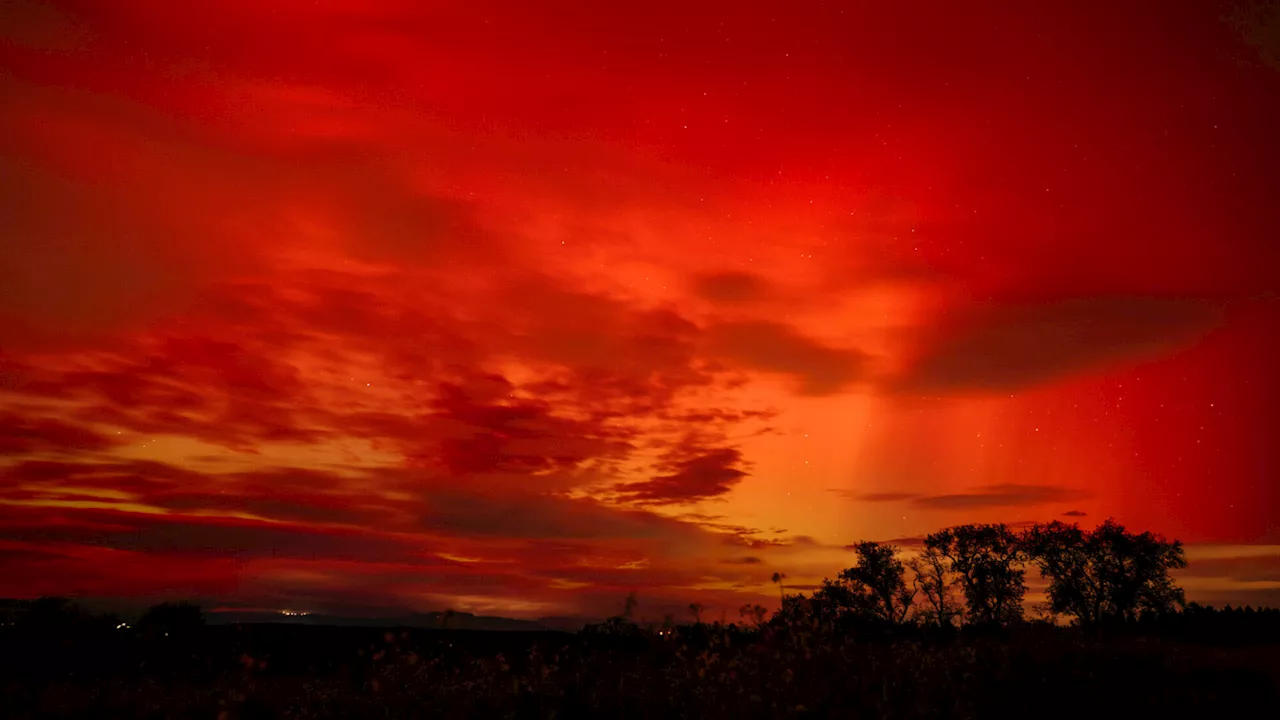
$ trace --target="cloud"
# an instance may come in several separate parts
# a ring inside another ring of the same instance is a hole
[[[565,541],[592,540],[658,541],[680,538],[691,541],[702,533],[697,527],[644,510],[609,506],[588,498],[573,498],[557,495],[507,491],[500,494],[488,494],[459,489],[437,488],[424,493],[418,521],[420,528],[470,538]]]
[[[788,325],[765,320],[717,323],[707,329],[707,348],[714,356],[750,369],[789,375],[798,380],[800,392],[807,395],[830,395],[846,388],[863,377],[867,357],[860,351],[828,347],[800,334]]]
[[[925,509],[970,509],[996,507],[1019,507],[1034,506],[1052,502],[1062,502],[1083,498],[1085,493],[1074,489],[1062,487],[1012,484],[998,484],[978,487],[976,492],[917,497],[911,501],[913,505]]]
[[[897,390],[907,393],[997,392],[1023,389],[1070,375],[1096,371],[1153,358],[1193,343],[1215,326],[1221,315],[1215,306],[1195,301],[1121,296],[1076,299],[1033,305],[990,305],[953,312],[943,325],[929,329],[906,373],[896,383]]]
[[[918,494],[897,492],[865,493],[837,488],[830,488],[829,491],[848,499],[854,499],[869,502],[899,502],[911,500],[919,497]]]
[[[1273,548],[1271,554],[1244,554],[1228,557],[1194,557],[1194,549],[1189,548],[1188,567],[1178,572],[1179,577],[1194,578],[1229,578],[1242,582],[1272,582],[1280,578],[1280,553]]]
[[[140,575],[144,558],[154,558],[156,568],[183,563],[168,585],[155,576],[136,586],[141,594],[192,593],[273,605],[349,603],[375,596],[386,602],[440,608],[463,596],[515,610],[515,596],[549,607],[572,607],[594,614],[630,588],[643,587],[672,603],[682,598],[661,588],[692,586],[711,578],[749,586],[751,567],[763,559],[743,560],[739,549],[724,543],[725,531],[640,509],[614,506],[593,500],[506,486],[499,492],[453,485],[427,471],[402,468],[332,471],[282,467],[212,474],[153,462],[102,462],[29,461],[4,469],[0,495],[0,551],[15,562],[15,572],[0,578],[0,591],[17,595],[53,586],[34,572],[38,551],[54,571],[75,573],[74,591],[107,594],[113,570],[125,579]],[[756,598],[747,590],[736,590],[721,599],[737,603]],[[566,595],[565,582],[578,584],[576,593]]]
[[[925,538],[922,536],[912,536],[908,537],[898,537],[883,541],[884,544],[895,546],[905,549],[918,549],[923,548]],[[850,545],[845,548],[852,550],[856,546]]]
[[[11,456],[51,452],[72,453],[105,451],[120,444],[118,439],[88,427],[68,423],[54,418],[0,411],[0,453]]]
[[[672,403],[686,390],[708,387],[714,379],[695,356],[698,328],[672,311],[639,309],[606,297],[566,291],[549,280],[535,275],[512,301],[535,312],[508,314],[507,331],[495,332],[455,319],[449,309],[415,305],[415,290],[398,288],[399,278],[384,278],[386,295],[341,273],[311,273],[293,280],[287,293],[256,285],[228,285],[199,305],[199,335],[179,323],[162,324],[146,335],[117,341],[117,351],[66,358],[30,374],[17,391],[33,402],[75,403],[69,414],[85,423],[106,424],[147,435],[176,434],[250,453],[263,443],[308,444],[341,437],[360,437],[392,446],[417,463],[437,464],[456,474],[513,472],[523,474],[575,467],[586,461],[614,461],[631,452],[632,424],[649,419],[718,425],[718,433],[733,425],[768,418],[767,411]],[[519,386],[485,367],[515,355],[533,364]],[[387,402],[387,390],[400,393],[395,402]]]
[[[1064,487],[1043,485],[1003,484],[978,486],[973,492],[933,495],[894,492],[858,494],[850,497],[867,502],[905,502],[922,509],[933,510],[951,510],[1002,507],[1026,507],[1085,498],[1083,491]]]
[[[317,403],[296,367],[253,341],[221,340],[211,336],[183,337],[163,335],[122,342],[118,353],[81,356],[69,367],[43,369],[17,390],[29,398],[75,403],[61,412],[86,422],[107,424],[148,435],[175,433],[230,447],[245,449],[262,442],[311,442],[326,436],[326,431],[309,423],[308,413]]]
[[[627,500],[646,504],[682,504],[717,498],[728,493],[748,475],[741,467],[743,457],[738,449],[724,448],[690,450],[686,448],[682,450],[685,457],[669,459],[657,467],[661,470],[666,470],[668,474],[654,476],[649,481],[620,484],[614,488]]]
[[[88,545],[42,544],[36,548],[21,544],[5,560],[5,572],[0,575],[0,595],[11,597],[35,597],[45,595],[81,597],[140,598],[147,604],[160,598],[187,599],[194,597],[226,596],[239,590],[242,565],[234,559],[210,559],[195,561],[181,554],[130,552]]]
[[[1082,511],[1076,510],[1070,510],[1063,513],[1062,514],[1063,517],[1075,518],[1079,518],[1086,517],[1087,513]]]
[[[520,474],[534,474],[559,469],[573,469],[589,459],[619,459],[634,449],[621,431],[610,429],[607,424],[565,418],[554,415],[547,403],[535,400],[512,400],[515,388],[504,377],[493,375],[477,379],[488,386],[482,390],[451,383],[442,384],[430,419],[458,424],[464,428],[460,434],[443,438],[440,443],[440,463],[453,475],[498,472]]]
[[[755,274],[736,272],[724,272],[696,276],[693,285],[695,293],[705,299],[723,303],[742,303],[766,299],[770,293],[768,283],[761,277]]]

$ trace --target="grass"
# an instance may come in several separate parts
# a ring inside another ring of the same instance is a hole
[[[843,718],[925,718],[1236,717],[1279,700],[1280,654],[1278,646],[1192,641],[1150,634],[1090,635],[1071,629],[1031,626],[994,634],[964,633],[940,637],[917,633],[875,638],[800,626],[751,631],[731,626],[685,627],[674,638],[570,635],[554,633],[485,633],[266,626],[208,627],[186,641],[118,635],[93,638],[5,637],[0,702],[5,717],[124,718],[710,718],[838,717]]]

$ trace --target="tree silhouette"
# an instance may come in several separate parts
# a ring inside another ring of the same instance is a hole
[[[762,626],[768,614],[768,610],[764,607],[758,604],[747,603],[743,605],[739,611],[740,616],[750,621],[757,627]]]
[[[923,623],[943,627],[952,627],[963,615],[963,606],[956,596],[958,581],[950,566],[950,561],[935,547],[926,546],[917,557],[912,559],[907,565],[913,570],[915,585],[923,596],[923,602],[917,606],[917,615]]]
[[[81,628],[90,618],[89,614],[77,604],[65,597],[41,597],[30,602],[20,624],[31,629],[46,632],[68,632]]]
[[[780,610],[783,603],[785,605],[785,587],[782,582],[787,576],[779,572],[774,572],[771,577],[771,581],[779,586],[780,598]]]
[[[823,600],[833,604],[836,617],[849,615],[863,619],[872,619],[898,624],[906,618],[916,593],[915,589],[906,587],[904,563],[897,557],[897,547],[864,540],[852,547],[858,561],[855,565],[840,572],[837,581],[824,580],[823,587],[818,592]]]
[[[783,594],[779,610],[775,614],[772,621],[781,624],[788,624],[808,622],[819,618],[819,608],[825,609],[829,604],[822,601],[821,590],[814,592],[812,598],[799,593],[789,595]]]
[[[1025,594],[1025,571],[1021,565],[1025,560],[1022,539],[1005,524],[972,524],[946,529],[927,536],[925,540],[926,551],[931,548],[945,558],[957,576],[966,601],[968,620],[975,624],[1002,624],[1020,621],[1023,615],[1023,598]]]
[[[190,637],[206,624],[202,609],[197,605],[186,602],[167,602],[154,605],[147,610],[138,621],[138,628],[144,633],[155,636],[162,635],[168,637]]]
[[[700,603],[694,602],[689,604],[688,608],[690,612],[694,617],[695,623],[700,625],[702,623],[701,618],[701,613],[706,607]]]
[[[624,602],[624,610],[622,616],[624,619],[630,621],[632,618],[632,614],[634,609],[638,603],[636,591],[632,590],[628,595]]]
[[[1131,533],[1111,518],[1091,531],[1081,530],[1077,524],[1068,525],[1059,521],[1032,527],[1023,535],[1027,552],[1040,569],[1041,576],[1049,580],[1048,597],[1051,611],[1072,616],[1082,625],[1135,620],[1144,615],[1158,616],[1173,612],[1175,606],[1185,605],[1184,591],[1174,585],[1169,571],[1187,566],[1182,544],[1147,532],[1139,534]]]

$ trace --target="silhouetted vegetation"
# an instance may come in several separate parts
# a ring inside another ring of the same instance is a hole
[[[1020,621],[1023,616],[1023,600],[1025,593],[1025,571],[1022,566],[1027,558],[1027,548],[1022,538],[1005,525],[968,525],[948,529],[929,535],[924,544],[944,559],[958,579],[967,606],[965,616],[970,623],[984,625],[1006,624]]]
[[[1051,611],[1069,615],[1084,624],[1137,620],[1141,616],[1169,614],[1186,602],[1184,592],[1173,584],[1169,571],[1187,566],[1181,543],[1167,541],[1150,533],[1132,534],[1109,519],[1091,532],[1059,522],[1035,526],[1026,534],[1024,544],[1039,565],[1042,576],[1050,580],[1048,592]]]
[[[1056,522],[1017,532],[1000,525],[968,526],[934,533],[909,563],[890,545],[862,541],[851,548],[854,562],[808,596],[787,592],[777,573],[783,606],[772,614],[755,603],[740,607],[742,623],[706,622],[700,602],[689,604],[690,625],[636,623],[637,594],[623,601],[620,614],[576,633],[256,625],[206,625],[200,608],[182,603],[153,606],[133,626],[112,616],[93,616],[67,600],[47,599],[6,605],[0,630],[0,702],[5,717],[289,717],[680,718],[865,717],[920,718],[1089,717],[1237,717],[1280,700],[1280,610],[1184,605],[1168,571],[1186,565],[1180,544],[1108,522],[1090,532]],[[1026,621],[1021,612],[1025,570],[1035,565],[1049,582],[1049,610],[1060,622]]]

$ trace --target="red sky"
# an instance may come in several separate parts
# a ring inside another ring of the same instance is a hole
[[[773,571],[802,588],[847,566],[853,540],[909,540],[952,523],[1108,518],[1187,541],[1193,566],[1182,578],[1192,600],[1280,604],[1280,497],[1276,493],[1280,228],[1280,13],[1259,3],[1067,2],[516,3],[302,0],[10,2],[0,32],[0,197],[5,237],[0,274],[0,595],[199,600],[211,606],[346,612],[446,608],[522,617],[613,614],[632,589],[649,618],[696,600],[716,610],[776,599]]]

